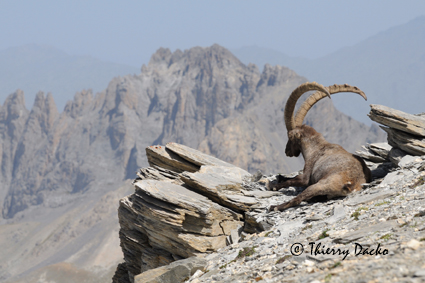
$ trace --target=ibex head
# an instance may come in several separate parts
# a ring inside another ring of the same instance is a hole
[[[288,157],[298,157],[301,152],[301,136],[302,134],[299,128],[296,128],[288,132],[288,143],[287,141],[285,152]]]

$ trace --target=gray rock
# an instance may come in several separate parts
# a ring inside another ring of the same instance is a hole
[[[178,155],[182,158],[190,162],[199,166],[207,165],[218,166],[230,167],[234,167],[234,165],[221,160],[193,149],[187,146],[177,143],[171,142],[166,144],[166,148],[171,151]]]
[[[412,155],[425,155],[425,138],[416,136],[397,130],[391,128],[381,127],[388,135],[388,142],[391,146],[399,148]]]
[[[202,166],[200,171],[194,173],[184,172],[180,174],[180,177],[184,183],[196,190],[200,193],[207,196],[222,205],[241,212],[249,210],[251,206],[257,204],[258,200],[254,197],[245,196],[242,192],[242,179],[250,174],[238,167],[212,166]]]
[[[184,171],[193,172],[199,171],[200,167],[184,159],[175,153],[163,146],[156,145],[154,146],[150,146],[146,148],[146,155],[150,166],[155,166],[173,171],[179,173]]]
[[[142,168],[137,172],[136,173],[138,177],[137,180],[143,180],[147,179],[158,180],[172,180],[177,181],[178,175],[176,172],[158,167],[154,166],[156,167],[152,167]]]
[[[234,244],[239,242],[241,233],[242,233],[243,229],[243,227],[241,226],[236,229],[231,230],[230,234],[226,239],[228,245]]]
[[[365,204],[374,201],[387,198],[397,193],[394,191],[381,191],[383,192],[372,193],[374,194],[357,195],[347,200],[345,204],[349,206],[356,206],[361,204]],[[399,175],[402,176],[396,180],[401,179],[403,175]]]
[[[371,110],[368,116],[374,121],[392,128],[397,129],[404,132],[425,137],[425,118],[407,113],[381,105],[371,105]]]
[[[176,261],[165,266],[160,267],[146,271],[134,277],[134,283],[169,283],[182,282],[190,277],[198,270],[203,270],[207,263],[205,259],[197,257],[192,257],[182,260]]]
[[[392,172],[388,174],[387,174],[381,183],[382,186],[386,185],[390,185],[404,178],[405,176],[402,171],[394,171],[396,172]]]
[[[241,190],[241,193],[245,195],[245,196],[254,197],[260,199],[264,198],[268,198],[272,196],[281,195],[281,193],[276,191],[251,191]]]
[[[121,228],[120,237],[127,269],[131,274],[136,275],[142,271],[158,267],[166,261],[171,262],[176,258],[186,258],[197,254],[215,250],[226,246],[226,237],[231,235],[231,231],[242,226],[242,215],[236,213],[211,201],[207,198],[185,187],[165,181],[145,180],[139,180],[134,183],[136,190],[133,195],[121,199],[118,214]],[[142,261],[137,258],[141,257]]]
[[[362,146],[363,150],[356,151],[355,154],[363,158],[371,161],[376,163],[385,162],[386,160],[387,159],[383,157],[366,147],[364,146]]]
[[[385,221],[387,222],[382,222],[377,224],[368,226],[363,228],[361,228],[355,231],[347,233],[335,239],[334,240],[335,243],[342,243],[344,244],[348,243],[361,239],[367,236],[371,233],[375,233],[379,231],[387,231],[396,226],[397,226],[397,222],[393,221]]]
[[[297,228],[298,229],[304,226],[303,223],[303,221],[299,220],[295,221],[288,221],[283,223],[285,224],[280,224],[280,225],[276,227],[277,231],[281,234],[280,235],[277,240],[277,243],[282,244],[287,238],[289,234],[295,232]]]
[[[386,159],[388,159],[388,155],[392,148],[388,143],[373,143],[368,145],[368,148],[380,156]]]
[[[422,270],[419,270],[414,273],[414,277],[425,277],[425,269],[420,269]]]
[[[408,153],[398,148],[392,148],[389,153],[388,155],[389,159],[393,164],[397,165],[404,156],[408,155]]]
[[[341,220],[345,218],[346,214],[346,210],[344,206],[340,204],[336,204],[333,209],[333,211],[332,216],[328,218],[325,220],[328,224],[332,224],[336,223]]]
[[[417,162],[422,160],[416,156],[414,156],[406,155],[408,156],[404,156],[400,161],[398,165],[403,168],[404,167],[406,167],[412,164],[413,163],[417,163]]]

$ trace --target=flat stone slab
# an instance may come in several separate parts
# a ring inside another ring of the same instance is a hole
[[[389,230],[399,224],[396,221],[392,220],[391,221],[387,221],[383,222],[373,225],[368,226],[352,232],[349,232],[333,240],[335,241],[333,242],[346,244],[363,238],[367,236],[372,233]]]
[[[425,137],[425,118],[421,116],[412,115],[386,106],[380,105],[376,105],[372,104],[370,113],[368,115],[372,120],[379,123],[395,129],[415,135],[417,135]]]
[[[273,196],[280,195],[283,193],[276,191],[251,191],[241,190],[241,193],[245,195],[245,196],[254,197],[259,199],[272,197]]]
[[[136,173],[138,177],[139,178],[135,180],[142,179],[142,180],[146,179],[158,180],[169,181],[174,181],[178,178],[178,174],[174,171],[169,170],[161,167],[155,166],[156,167],[152,167],[142,168]]]
[[[206,154],[199,151],[178,143],[171,142],[166,144],[166,148],[170,150],[178,155],[184,159],[190,162],[199,166],[206,165],[222,166],[231,167],[236,167],[236,166]]]
[[[363,150],[359,150],[355,152],[355,155],[359,156],[363,158],[371,161],[375,163],[379,163],[387,161],[385,160],[387,159],[379,155],[370,149],[364,146],[362,146]]]
[[[135,276],[134,281],[136,283],[169,283],[182,282],[186,279],[190,277],[198,270],[202,270],[207,264],[207,260],[197,257],[192,257],[185,259],[176,261],[164,266],[149,270]]]
[[[393,148],[387,143],[371,143],[373,144],[369,144],[368,147],[369,149],[377,154],[382,157],[386,159],[388,159],[388,155],[390,151]]]
[[[383,192],[373,193],[375,194],[360,195],[356,196],[350,199],[346,202],[346,205],[351,206],[356,206],[361,204],[365,204],[370,202],[382,199],[384,199],[393,195],[397,193],[393,191],[381,191]]]
[[[243,178],[251,175],[244,170],[237,167],[213,166],[202,166],[198,172],[194,173],[184,172],[180,174],[181,180],[187,185],[203,195],[224,206],[240,212],[248,211],[252,205],[258,204],[257,198],[250,196],[246,196],[247,191],[242,192],[242,183]]]
[[[422,161],[422,158],[415,156],[413,156],[407,155],[400,159],[399,166],[403,168],[404,167],[408,167],[415,164],[416,163],[418,163]]]
[[[327,224],[332,224],[336,223],[341,220],[345,218],[347,214],[344,206],[340,204],[338,204],[334,206],[332,216],[331,216],[325,220]]]
[[[149,165],[151,166],[155,166],[170,170],[179,173],[186,171],[191,172],[196,172],[201,167],[192,163],[181,157],[172,151],[163,146],[156,145],[154,146],[150,146],[146,148],[146,153]]]
[[[388,135],[387,139],[389,144],[394,147],[397,147],[412,155],[418,155],[416,156],[425,155],[425,138],[420,137],[412,135],[402,131],[396,130],[391,128],[381,127]]]
[[[394,184],[396,182],[404,178],[406,176],[399,171],[394,171],[396,172],[391,172],[387,174],[380,184],[381,186]],[[384,191],[383,193],[385,193]]]
[[[289,235],[289,234],[294,232],[295,230],[300,228],[304,226],[304,221],[302,220],[298,220],[294,221],[288,221],[283,224],[276,227],[280,234],[279,238],[277,239],[278,243],[283,243],[283,242]]]

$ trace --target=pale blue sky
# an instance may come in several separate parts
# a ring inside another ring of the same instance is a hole
[[[274,49],[292,56],[315,58],[328,54],[342,47],[352,45],[390,27],[405,23],[418,16],[425,14],[425,1],[394,0],[366,1],[317,0],[313,1],[244,1],[240,0],[190,1],[93,1],[87,0],[59,1],[40,0],[36,1],[0,0],[0,49],[32,43],[56,47],[72,55],[90,55],[101,59],[140,67],[143,63],[147,63],[151,55],[160,47],[167,47],[174,51],[176,48],[185,49],[195,46],[208,46],[217,43],[228,48],[238,48],[244,46],[255,45]]]

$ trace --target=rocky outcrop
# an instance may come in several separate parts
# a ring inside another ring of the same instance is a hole
[[[356,151],[356,155],[360,156],[369,162],[375,163],[374,169],[376,174],[382,174],[380,167],[385,166],[389,167],[391,163],[396,167],[404,156],[420,156],[425,154],[425,117],[422,115],[413,115],[381,105],[371,105],[371,109],[369,116],[372,120],[383,125],[381,127],[387,134],[388,143],[376,143],[363,146],[363,150]]]
[[[425,187],[425,156],[415,157],[407,155],[400,160],[397,166],[381,167],[382,175],[374,174],[374,182],[364,185],[364,191],[351,193],[348,197],[324,202],[311,201],[283,212],[267,212],[270,204],[286,202],[301,192],[302,188],[285,188],[277,192],[264,191],[264,176],[257,174],[253,176],[232,165],[226,166],[222,162],[214,164],[199,163],[200,169],[192,173],[184,171],[179,173],[157,167],[140,169],[139,178],[134,181],[135,193],[121,200],[119,211],[121,244],[126,261],[118,266],[112,282],[233,282],[238,281],[245,282],[267,280],[271,282],[279,282],[288,277],[297,281],[309,281],[331,278],[328,274],[340,279],[348,272],[357,279],[366,277],[371,279],[375,276],[389,276],[376,273],[374,268],[367,265],[369,271],[363,274],[353,273],[351,269],[372,261],[374,267],[393,266],[403,266],[409,273],[392,271],[390,278],[423,277],[422,270],[421,234],[425,228],[424,211],[417,211],[414,207],[422,207],[424,198],[420,196]],[[169,144],[160,147],[186,160],[208,160],[205,154],[178,144]],[[385,143],[377,143],[367,146],[386,161],[392,148]],[[241,194],[251,199],[251,206],[243,206],[244,202],[239,202],[237,207],[228,201],[230,197]],[[212,212],[220,206],[220,216],[200,217],[200,210]],[[345,254],[326,252],[325,247],[340,249]],[[303,249],[295,250],[292,245],[302,245]],[[278,176],[268,176],[272,183]],[[284,177],[292,178],[299,173],[295,173]],[[213,229],[214,222],[222,228]],[[179,154],[171,149],[179,147]],[[162,154],[164,150],[158,150],[156,154]],[[197,181],[188,181],[189,176]],[[372,168],[376,163],[369,162]],[[376,254],[370,254],[373,248]],[[420,255],[412,257],[416,252]],[[362,250],[359,254],[359,244]]]
[[[422,115],[413,115],[381,105],[371,105],[371,111],[368,116],[374,121],[375,121],[387,127],[381,127],[388,135],[388,143],[395,148],[398,148],[412,155],[425,155],[425,117]]]
[[[170,143],[165,146],[152,146],[147,148],[150,163],[152,167],[141,169],[134,183],[135,193],[120,200],[119,212],[121,246],[123,250],[125,263],[119,266],[113,282],[126,282],[128,277],[131,282],[134,276],[151,269],[166,265],[173,261],[180,259],[212,252],[224,247],[240,235],[244,225],[244,212],[249,211],[253,205],[258,204],[258,195],[250,194],[244,190],[242,184],[244,179],[250,178],[251,174],[240,168],[183,145],[175,143]],[[192,171],[197,165],[199,170]],[[165,165],[160,168],[159,164]]]

